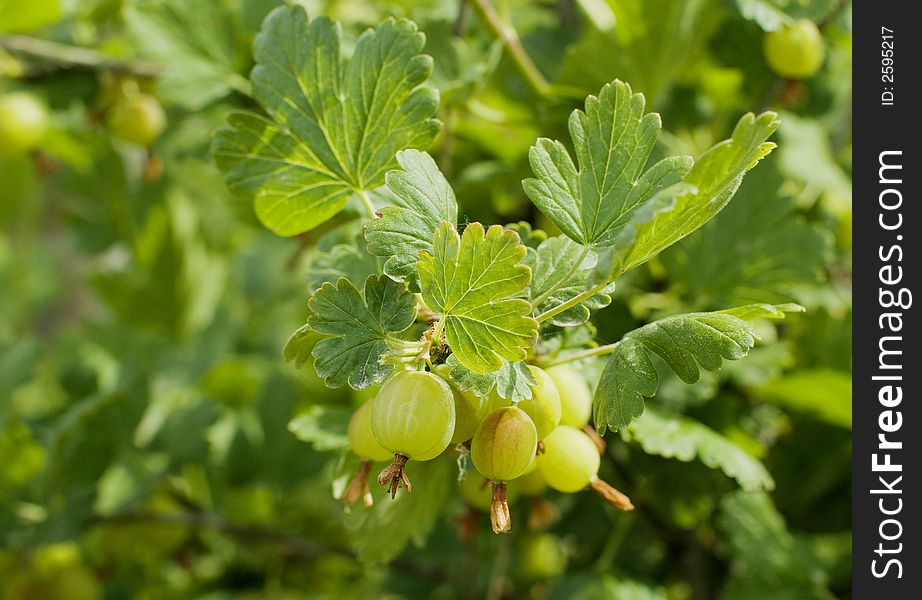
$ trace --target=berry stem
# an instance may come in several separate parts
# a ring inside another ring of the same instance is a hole
[[[368,479],[371,469],[372,461],[367,459],[363,459],[355,475],[346,488],[343,494],[343,500],[350,505],[354,504],[361,498],[365,507],[373,507],[374,501],[369,488]]]
[[[633,511],[635,507],[627,496],[607,483],[595,476],[590,483],[593,490],[609,504],[614,507],[624,511]]]
[[[502,482],[493,482],[492,487],[492,498],[490,512],[492,529],[495,534],[506,533],[511,532],[511,518],[506,495],[506,484]]]
[[[383,469],[377,478],[379,484],[388,488],[391,498],[395,499],[398,488],[402,486],[409,494],[412,491],[411,484],[404,471],[408,457],[399,453],[394,455],[394,461],[389,465]]]

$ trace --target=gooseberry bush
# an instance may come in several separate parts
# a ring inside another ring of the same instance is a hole
[[[0,0],[0,598],[399,598],[749,600],[848,598],[850,558],[850,9],[836,0],[89,0]]]
[[[658,357],[687,384],[699,380],[699,369],[718,370],[724,361],[744,358],[759,337],[751,322],[803,310],[796,304],[752,304],[715,311],[674,315],[629,332],[614,344],[596,345],[589,320],[591,313],[608,305],[617,280],[707,223],[730,202],[745,175],[776,147],[769,139],[780,123],[773,112],[743,115],[730,136],[698,157],[672,156],[649,160],[661,128],[660,114],[647,112],[644,96],[619,79],[606,84],[569,115],[569,143],[538,137],[528,154],[534,176],[521,182],[526,195],[560,233],[552,236],[525,223],[491,224],[461,221],[454,189],[426,150],[439,132],[438,95],[428,82],[433,60],[422,52],[426,38],[411,21],[389,19],[358,37],[351,56],[344,56],[340,24],[326,17],[310,18],[301,6],[270,12],[254,42],[253,95],[263,112],[234,112],[216,135],[212,151],[232,190],[252,199],[261,223],[281,235],[300,235],[320,227],[353,202],[362,238],[315,255],[306,325],[294,332],[284,352],[299,364],[308,357],[327,386],[374,391],[351,417],[348,437],[352,452],[362,460],[351,483],[339,492],[347,502],[374,503],[367,484],[372,462],[394,458],[376,477],[392,499],[412,491],[410,461],[458,460],[458,480],[476,478],[493,487],[489,512],[494,533],[507,533],[512,527],[506,487],[536,470],[549,488],[570,494],[590,487],[621,511],[635,508],[626,495],[598,478],[604,432],[629,427],[659,387],[654,357]],[[567,367],[568,363],[606,355],[598,382]],[[439,504],[445,493],[425,487],[418,502]],[[753,477],[767,479],[753,463]]]

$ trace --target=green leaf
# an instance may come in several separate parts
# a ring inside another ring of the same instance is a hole
[[[441,222],[457,223],[458,207],[453,190],[431,157],[426,153],[414,150],[397,152],[397,161],[401,169],[386,173],[387,188],[395,195],[394,205],[380,210],[381,217],[366,223],[365,234],[369,250],[373,255],[389,257],[384,265],[384,272],[393,278],[400,279],[415,275],[420,250],[431,251],[434,232]]]
[[[25,485],[40,474],[45,465],[45,450],[26,425],[18,422],[9,422],[0,432],[0,494],[4,495]]]
[[[158,78],[157,94],[165,101],[193,111],[199,110],[234,91],[249,92],[249,85],[244,76],[237,72],[237,66],[244,62],[243,49],[238,44],[243,28],[236,16],[224,3],[211,0],[142,0],[126,7],[125,20],[133,39],[138,45],[142,56],[163,66],[163,72]]]
[[[746,172],[752,168],[775,147],[774,143],[764,141],[776,130],[779,124],[775,113],[765,112],[757,117],[751,113],[743,116],[736,126],[731,138],[717,144],[702,155],[685,178],[684,183],[694,187],[694,191],[687,191],[678,195],[672,208],[657,215],[650,221],[640,226],[635,242],[628,248],[618,250],[602,259],[610,281],[621,274],[642,264],[668,247],[698,229],[725,207],[739,187]]]
[[[305,323],[291,334],[287,340],[283,348],[283,357],[286,362],[294,362],[295,367],[299,369],[309,360],[311,352],[316,344],[323,336],[313,331],[309,324]]]
[[[791,534],[782,517],[766,492],[739,492],[723,498],[718,526],[728,543],[733,559],[732,574],[722,597],[732,600],[765,600],[781,598],[794,598],[806,600],[830,600],[834,597],[826,587],[827,575],[823,572],[821,563],[805,543]]]
[[[544,313],[568,301],[586,290],[596,262],[596,255],[586,247],[575,243],[566,237],[558,236],[542,242],[535,251],[530,249],[524,263],[532,269],[532,281],[530,291],[530,300],[534,306],[535,315]],[[573,326],[585,322],[589,318],[591,310],[597,310],[609,305],[613,286],[548,319],[549,324],[561,326]]]
[[[370,276],[365,282],[364,289],[361,294],[351,282],[341,277],[336,285],[325,283],[309,301],[310,315],[307,322],[313,331],[328,336],[316,343],[312,352],[317,372],[329,387],[338,387],[348,383],[353,389],[363,389],[380,382],[393,370],[392,366],[379,364],[379,358],[397,339],[392,336],[408,329],[415,320],[416,308],[415,298],[403,285],[383,276]]]
[[[682,314],[656,321],[628,333],[616,344],[603,372],[595,394],[594,421],[601,433],[607,428],[618,429],[627,425],[644,412],[644,399],[655,396],[658,385],[658,379],[651,354],[658,356],[686,383],[695,383],[700,377],[699,367],[713,372],[721,367],[723,360],[736,360],[745,356],[754,345],[758,336],[747,321],[756,318],[783,318],[785,313],[804,310],[796,305],[752,305],[719,312]]]
[[[380,498],[372,509],[362,513],[359,519],[356,537],[356,547],[360,561],[367,563],[385,563],[396,557],[410,542],[422,547],[456,488],[455,461],[452,456],[446,455],[431,461],[423,462],[410,461],[407,465],[406,472],[412,483],[414,493],[400,493],[396,499]]]
[[[697,458],[710,468],[718,468],[728,476],[736,480],[743,489],[750,491],[774,488],[774,481],[762,463],[725,437],[697,421],[686,417],[664,414],[654,409],[647,409],[641,417],[635,420],[626,428],[622,429],[622,436],[625,440],[638,442],[646,453],[688,462]]]
[[[531,304],[518,296],[526,290],[531,278],[530,268],[521,263],[527,252],[515,233],[495,224],[485,231],[480,223],[471,223],[460,237],[450,222],[443,222],[436,231],[432,252],[421,251],[418,266],[422,296],[428,306],[442,315],[438,327],[443,327],[448,344],[461,364],[475,373],[485,374],[503,367],[505,361],[519,361],[525,359],[528,349],[537,337],[537,322],[529,316]]]
[[[828,369],[794,371],[755,390],[756,397],[763,401],[775,404],[791,410],[811,414],[831,424],[848,429],[852,428],[852,380],[849,373]]]
[[[569,47],[563,59],[557,83],[583,93],[591,93],[616,75],[624,81],[630,81],[637,91],[644,93],[651,106],[660,107],[677,78],[689,72],[700,58],[702,50],[721,23],[723,14],[719,2],[712,0],[603,0],[599,3],[610,11],[597,28],[587,27],[580,39]]]
[[[369,275],[378,274],[378,266],[375,258],[366,252],[364,243],[360,239],[350,244],[338,244],[326,251],[316,250],[312,252],[307,262],[305,275],[308,285],[308,289],[312,291],[317,289],[325,283],[335,283],[341,276],[353,282],[364,282]]]
[[[269,117],[250,113],[234,113],[215,138],[214,152],[217,163],[225,171],[230,189],[254,199],[256,212],[265,225],[280,235],[294,235],[311,229],[335,215],[354,192],[364,192],[383,185],[386,172],[394,167],[397,150],[426,147],[438,131],[441,123],[432,118],[438,104],[437,92],[423,85],[432,70],[431,58],[420,53],[426,38],[411,21],[389,19],[358,37],[350,60],[343,56],[340,24],[322,16],[309,21],[303,6],[279,7],[267,17],[253,47],[257,63],[251,75],[254,97]]]
[[[498,370],[484,374],[475,373],[464,367],[454,355],[450,355],[446,361],[451,367],[450,376],[462,391],[473,390],[477,396],[485,397],[495,390],[500,397],[515,402],[530,399],[532,395],[532,389],[535,385],[535,381],[530,371],[525,363],[521,361],[513,362],[504,361],[504,365]]]
[[[745,19],[755,22],[764,31],[772,31],[790,23],[799,18],[806,18],[818,21],[822,19],[835,9],[837,0],[800,0],[793,2],[786,0],[735,0],[733,3],[741,16]]]
[[[312,445],[315,450],[320,451],[341,450],[349,447],[347,431],[352,412],[345,408],[332,406],[314,405],[305,412],[298,415],[288,423],[288,430],[300,440]]]
[[[832,241],[827,233],[816,225],[806,222],[795,214],[795,199],[784,191],[785,181],[776,168],[777,160],[772,157],[746,177],[732,203],[713,219],[679,244],[673,246],[659,256],[669,272],[669,280],[679,293],[686,294],[694,308],[701,309],[753,302],[782,302],[796,296],[799,288],[822,280]]]
[[[57,22],[61,16],[60,0],[34,0],[27,2],[20,0],[0,0],[0,33],[22,33],[37,30]]]
[[[530,149],[529,160],[537,177],[523,181],[525,192],[538,208],[573,241],[586,246],[605,247],[618,243],[620,232],[651,216],[643,207],[669,187],[680,182],[693,166],[691,157],[671,157],[661,160],[644,173],[644,167],[656,141],[662,123],[657,113],[644,113],[644,98],[642,94],[633,94],[629,85],[617,80],[604,86],[597,97],[588,96],[584,111],[574,110],[569,121],[569,129],[577,155],[578,169],[562,143],[542,138]]]

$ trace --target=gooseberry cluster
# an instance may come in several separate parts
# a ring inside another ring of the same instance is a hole
[[[462,479],[460,493],[471,505],[489,511],[493,531],[498,534],[511,531],[511,519],[508,502],[511,495],[521,493],[533,495],[547,487],[570,494],[590,487],[612,505],[623,510],[633,510],[629,498],[597,477],[604,443],[588,425],[593,397],[583,376],[570,366],[561,364],[544,369],[532,365],[528,367],[534,380],[531,398],[515,403],[502,398],[494,391],[486,396],[479,396],[470,390],[462,390],[450,376],[450,366],[441,363],[430,370],[400,370],[383,384],[377,394],[356,410],[349,423],[348,436],[352,450],[363,460],[356,475],[345,491],[344,498],[350,504],[362,499],[367,506],[373,504],[368,482],[373,462],[392,460],[377,476],[378,483],[386,487],[393,499],[401,487],[410,493],[412,485],[405,472],[406,462],[432,460],[448,450],[469,454],[470,461],[480,477],[468,475]]]

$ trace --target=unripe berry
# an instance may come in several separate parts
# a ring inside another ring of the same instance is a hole
[[[397,489],[401,484],[409,492],[411,488],[410,483],[403,471],[407,459],[426,461],[435,458],[448,447],[455,428],[455,411],[454,396],[448,384],[438,376],[424,371],[401,371],[386,381],[372,403],[371,414],[373,435],[382,446],[394,454],[394,462],[379,474],[378,482],[389,487],[390,495],[395,498]]]
[[[561,425],[545,439],[545,452],[537,456],[538,470],[551,488],[566,493],[573,493],[590,486],[609,503],[623,510],[633,510],[633,505],[627,497],[601,480],[597,476],[600,465],[600,458],[597,446],[583,431],[570,426]]]
[[[471,439],[480,421],[480,414],[484,399],[471,391],[462,391],[450,377],[451,366],[443,363],[434,368],[433,372],[447,382],[453,393],[454,398],[456,419],[454,432],[450,444],[457,444]]]
[[[166,127],[166,115],[159,101],[152,96],[145,94],[135,94],[123,99],[114,106],[109,116],[109,121],[115,136],[122,140],[142,146],[149,146],[157,139]]]
[[[567,565],[567,558],[561,539],[549,533],[533,533],[523,538],[517,548],[516,570],[519,577],[525,581],[533,581],[553,578],[563,574]]]
[[[46,107],[38,98],[26,92],[13,92],[0,97],[0,154],[13,155],[22,154],[34,149],[40,144],[48,130],[49,119]]]
[[[530,399],[520,401],[517,405],[531,418],[535,426],[539,440],[542,440],[556,428],[560,422],[561,414],[561,399],[557,388],[550,376],[543,369],[533,366],[528,366],[537,384],[532,389],[532,395]]]
[[[581,428],[589,422],[592,408],[592,395],[585,379],[580,372],[568,365],[556,365],[545,370],[554,382],[560,394],[561,406],[560,424]]]
[[[538,439],[534,424],[524,411],[516,407],[506,407],[494,410],[480,424],[472,439],[471,446],[471,458],[478,471],[492,481],[508,481],[522,475],[528,468],[534,458]]]
[[[359,457],[375,461],[391,460],[393,456],[392,452],[382,446],[375,438],[372,431],[371,402],[369,401],[358,408],[350,419],[347,433],[351,448]]]
[[[821,34],[815,23],[808,19],[800,19],[791,24],[782,27],[765,35],[763,43],[763,48],[766,59],[772,70],[780,76],[792,79],[804,79],[813,75],[821,68],[825,55],[825,45]]]
[[[537,448],[537,433],[534,425],[526,413],[519,408],[510,406],[494,410],[481,422],[471,441],[471,458],[477,470],[492,482],[492,498],[490,510],[492,528],[495,533],[504,533],[511,530],[511,522],[507,499],[505,482],[519,476],[527,470],[533,459]]]
[[[571,426],[560,426],[545,439],[545,452],[537,457],[538,469],[550,487],[561,492],[571,493],[579,491],[586,487],[597,474],[600,464],[600,458],[597,448],[583,432]]]

